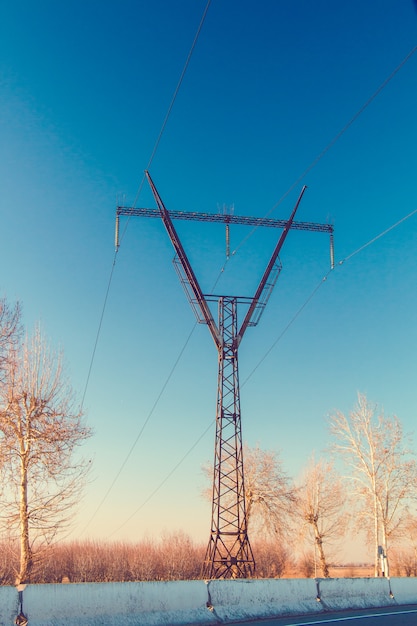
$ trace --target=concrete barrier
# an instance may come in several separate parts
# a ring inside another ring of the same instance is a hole
[[[325,609],[335,611],[353,608],[354,609],[380,607],[388,606],[397,604],[390,594],[390,583],[388,578],[330,578],[328,579],[318,579],[318,586],[321,602]]]
[[[271,617],[279,615],[289,615],[322,612],[322,607],[316,598],[317,594],[316,583],[314,579],[279,579],[245,580],[239,580],[213,580],[208,582],[208,589],[209,603],[213,608],[213,612],[219,622],[257,618]]]
[[[264,618],[285,615],[298,615],[315,614],[352,608],[373,608],[394,605],[417,604],[417,578],[369,578],[353,579],[290,579],[234,580],[110,583],[30,585],[23,590],[23,612],[29,620],[29,626],[113,626],[118,623],[130,626],[189,626],[196,624],[203,626],[248,619]],[[20,609],[19,592],[13,587],[0,587],[0,626],[12,626]]]
[[[18,593],[14,587],[6,586],[0,586],[0,626],[9,626],[14,624],[14,621],[19,611],[19,598]]]
[[[204,581],[173,581],[171,582],[158,582],[75,584],[56,585],[52,584],[27,586],[23,593],[23,611],[29,621],[29,626],[101,626],[119,624],[137,626],[139,617],[141,626],[167,626],[199,624],[212,624],[216,622],[212,612],[207,609],[207,589]]]
[[[417,604],[417,578],[413,577],[401,578],[390,578],[391,586],[391,590],[395,600],[399,605],[412,604]]]

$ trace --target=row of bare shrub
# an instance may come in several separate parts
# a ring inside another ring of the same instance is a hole
[[[158,541],[147,539],[137,543],[125,542],[109,542],[94,540],[64,542],[49,548],[35,557],[35,565],[31,579],[31,583],[92,582],[163,581],[200,579],[202,566],[206,549],[205,545],[195,543],[185,534],[180,532],[164,536]],[[305,553],[296,560],[278,543],[259,539],[252,546],[256,561],[256,578],[304,577],[313,577],[318,574],[314,564],[314,555]],[[14,585],[18,564],[18,544],[4,542],[0,547],[0,585]],[[392,553],[391,566],[391,576],[417,576],[417,560],[415,554],[404,551]],[[372,568],[361,566],[340,566],[331,567],[331,576],[369,576]]]
[[[76,541],[58,544],[37,555],[31,579],[31,583],[90,582],[108,582],[188,580],[201,578],[201,570],[205,554],[206,546],[194,543],[188,536],[182,533],[177,533],[165,537],[159,541],[145,540],[138,543],[122,542],[106,542],[94,540]],[[280,577],[284,575],[288,564],[287,554],[280,547],[263,541],[253,547],[256,557],[257,570],[256,575],[261,578]],[[18,545],[4,544],[0,548],[0,584],[7,585],[14,584],[18,563]]]
[[[392,576],[413,577],[417,577],[417,551],[415,547],[413,550],[409,550],[405,549],[392,551],[390,559],[390,573]]]

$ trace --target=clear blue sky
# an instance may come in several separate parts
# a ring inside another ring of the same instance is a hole
[[[76,524],[75,534],[92,537],[141,539],[181,528],[204,543],[209,537],[210,505],[199,497],[205,482],[199,467],[212,459],[217,381],[217,354],[207,327],[197,326],[175,368],[175,364],[194,325],[194,318],[171,263],[174,251],[159,220],[130,219],[117,256],[94,360],[92,355],[114,256],[113,237],[116,202],[133,204],[205,8],[206,0],[71,2],[17,0],[0,4],[0,205],[2,226],[0,293],[22,302],[28,329],[39,320],[54,344],[64,349],[73,385],[84,399],[88,420],[95,433],[84,452],[94,459],[94,476]],[[265,216],[287,218],[304,183],[308,186],[296,219],[334,223],[337,263],[416,209],[417,133],[417,52],[412,56],[307,174],[302,175],[406,57],[417,43],[417,10],[412,0],[352,0],[348,2],[293,0],[212,0],[199,38],[149,171],[168,209],[217,212],[222,205],[234,205],[235,214]],[[249,444],[279,451],[289,474],[296,477],[314,450],[317,457],[328,443],[326,416],[335,409],[351,410],[358,390],[401,419],[407,432],[414,429],[417,409],[416,360],[417,350],[417,213],[336,268],[284,334],[284,330],[329,270],[328,235],[291,231],[280,256],[284,268],[260,325],[247,331],[240,349],[240,365],[243,438]],[[279,232],[259,230],[240,245],[248,230],[231,228],[231,248],[235,251],[215,292],[252,296]],[[209,292],[225,259],[224,227],[209,224],[176,222],[204,292]],[[145,184],[135,205],[155,207]],[[137,436],[139,440],[114,487],[107,493]]]

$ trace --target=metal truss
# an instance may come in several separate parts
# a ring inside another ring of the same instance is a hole
[[[218,382],[215,449],[212,506],[212,520],[211,533],[202,572],[204,578],[247,578],[254,574],[255,564],[248,536],[245,497],[239,386],[237,336],[237,299],[233,297],[219,297],[219,329],[223,342],[218,354]]]
[[[175,250],[174,265],[198,321],[207,324],[218,352],[218,381],[214,469],[212,499],[212,511],[211,532],[202,571],[203,578],[246,578],[252,576],[255,570],[255,562],[248,536],[248,526],[246,512],[238,366],[238,349],[246,329],[257,324],[277,281],[281,268],[279,253],[290,229],[306,230],[329,233],[331,266],[334,262],[333,243],[333,229],[331,225],[306,222],[295,222],[294,218],[305,189],[304,187],[288,220],[273,220],[265,218],[242,217],[226,214],[189,213],[167,210],[148,172],[146,174],[158,209],[141,209],[118,207],[116,214],[116,250],[118,246],[119,217],[123,215],[161,218]],[[174,219],[222,222],[228,227],[232,223],[280,228],[282,232],[254,295],[249,298],[208,295],[203,293],[173,224]],[[241,326],[238,330],[237,308],[239,303],[247,305],[248,309]],[[218,325],[214,320],[208,302],[218,301]]]

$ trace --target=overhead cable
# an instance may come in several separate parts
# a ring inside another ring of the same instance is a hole
[[[394,77],[417,50],[416,45],[383,82],[371,96],[317,156],[266,214],[264,217],[269,216],[282,202],[290,193],[317,164],[359,117]],[[210,0],[208,1],[188,56],[160,131],[146,169],[148,170],[153,160],[183,79],[199,35],[210,4]],[[154,405],[134,443],[131,447],[113,482],[87,525],[89,525],[105,501],[125,466],[142,434],[143,430],[148,422],[170,379],[194,330],[195,325],[180,353]],[[242,384],[242,386],[246,383],[289,329],[304,309],[316,294],[331,272],[332,268],[323,278],[292,318],[279,336]],[[229,261],[252,235],[257,227],[254,227],[251,231],[239,244],[225,261],[214,283],[217,284]],[[413,212],[341,261],[339,265],[347,260],[394,228],[402,222],[412,216],[417,211]],[[154,492],[147,498],[146,503],[168,479],[200,440],[203,434],[189,451]],[[143,176],[136,195],[133,207],[135,207],[143,186],[145,176]],[[122,526],[136,514],[145,503],[143,503]],[[121,237],[121,241],[127,229],[128,219]],[[104,313],[103,307],[102,318]],[[96,340],[97,346],[98,336]]]
[[[149,414],[110,486],[82,532],[84,533],[101,508],[115,484],[124,468],[154,411],[187,345],[194,330],[194,326],[179,354]],[[189,64],[210,5],[211,0],[208,0],[182,71],[154,146],[146,169],[149,169],[156,153],[182,83]],[[90,379],[101,330],[111,285],[119,247],[117,246],[114,253],[113,260],[101,313],[89,367],[85,386],[82,398],[81,407],[83,407]],[[144,180],[144,175],[138,188],[135,199],[134,206],[136,205],[142,189]],[[128,219],[120,239],[121,242],[126,232]]]
[[[367,242],[359,247],[343,259],[339,261],[326,273],[301,306],[292,317],[279,335],[243,382],[241,386],[244,386],[286,333],[302,312],[317,293],[322,285],[326,282],[331,273],[338,267],[345,263],[394,229],[417,213],[417,208]]]
[[[281,340],[314,297],[336,267],[340,266],[388,233],[405,221],[417,213],[417,208],[411,212],[373,238],[363,245],[359,247],[331,268],[323,277],[289,321],[277,338],[271,345],[246,378],[241,384],[241,388],[245,385]],[[189,449],[153,491],[149,495],[121,525],[109,535],[109,538],[118,532],[142,509],[163,486],[185,460],[212,427],[214,420],[212,420],[208,426]]]
[[[417,45],[409,51],[409,52],[396,67],[391,73],[379,86],[367,100],[333,138],[298,177],[288,189],[264,216],[266,218],[276,209],[291,192],[294,188],[298,186],[309,172],[314,168],[336,143],[356,121],[361,115],[391,81],[417,50]],[[241,241],[238,245],[236,249],[232,251],[230,259],[240,249],[259,227],[255,226],[251,230]],[[225,266],[228,260],[227,258]]]
[[[212,0],[208,0],[197,30],[192,44],[176,87],[163,122],[159,133],[153,148],[152,152],[145,170],[148,172],[155,156],[164,132],[173,107],[182,83],[196,45],[208,11],[211,1]],[[145,174],[143,174],[133,203],[132,208],[135,208],[141,193],[145,179]],[[127,229],[130,217],[126,221],[120,241],[122,241]]]

